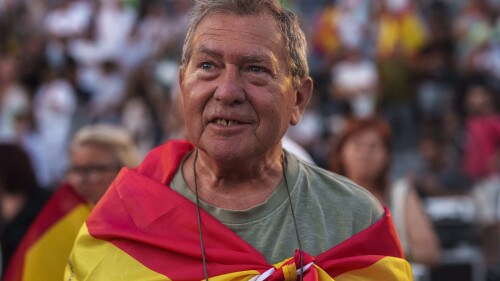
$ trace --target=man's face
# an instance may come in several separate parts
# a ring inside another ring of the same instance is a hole
[[[248,16],[216,13],[206,16],[198,26],[193,39],[193,52],[184,73],[180,75],[181,89],[184,101],[184,111],[189,140],[212,157],[216,159],[243,159],[252,156],[265,154],[279,148],[279,142],[289,124],[295,125],[299,120],[309,96],[304,100],[293,87],[285,59],[284,42],[275,20],[268,14]]]

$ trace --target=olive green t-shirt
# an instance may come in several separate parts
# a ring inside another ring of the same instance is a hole
[[[299,160],[292,154],[286,152],[287,166],[285,174],[297,223],[300,240],[304,251],[315,256],[327,250],[366,228],[381,218],[383,214],[383,209],[376,199],[367,191],[345,178]],[[241,237],[261,253],[269,263],[274,264],[292,256],[298,247],[298,241],[292,216],[286,184],[283,178],[277,188],[267,200],[259,205],[243,211],[237,211],[218,208],[201,201],[201,207]],[[170,187],[190,200],[196,203],[196,196],[187,186],[182,174],[182,169],[178,169]]]

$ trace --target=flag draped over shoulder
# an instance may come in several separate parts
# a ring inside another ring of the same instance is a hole
[[[187,142],[176,141],[168,143],[154,150],[137,169],[123,169],[98,204],[80,231],[66,269],[65,280],[81,281],[86,280],[204,280],[204,275],[197,221],[196,205],[166,186],[172,179],[182,159],[193,147]],[[207,269],[210,280],[296,280],[298,271],[304,271],[304,280],[411,280],[411,270],[403,256],[388,210],[382,219],[358,234],[316,257],[303,253],[303,266],[301,270],[299,253],[278,264],[270,265],[257,250],[209,214],[201,210],[201,217]]]
[[[28,281],[51,280],[61,280],[64,275],[64,270],[76,236],[80,228],[90,213],[90,207],[68,184],[63,184],[53,195],[35,219],[26,233],[7,266],[3,277],[3,281]]]

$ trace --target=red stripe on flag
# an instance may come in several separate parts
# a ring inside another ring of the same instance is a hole
[[[344,242],[318,256],[317,261],[326,272],[333,277],[337,276],[351,270],[360,269],[371,265],[378,261],[386,256],[404,258],[404,254],[402,249],[394,226],[392,222],[392,217],[388,209],[385,207],[385,216],[381,219],[366,229],[356,234]]]
[[[174,176],[179,164],[187,153],[193,149],[193,145],[186,141],[172,141],[174,142],[169,142],[152,150],[137,169],[138,172],[158,181],[164,184],[170,183]]]

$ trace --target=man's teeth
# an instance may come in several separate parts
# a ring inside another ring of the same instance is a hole
[[[229,126],[239,124],[238,121],[229,120],[223,119],[217,119],[216,122],[218,125]]]

